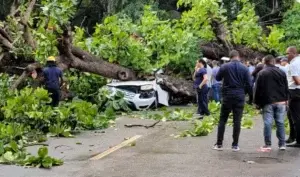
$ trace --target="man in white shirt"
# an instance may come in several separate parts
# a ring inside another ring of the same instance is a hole
[[[294,143],[295,138],[296,140],[296,144],[291,144],[287,146],[292,147],[296,147],[300,148],[300,56],[298,55],[297,48],[295,47],[289,47],[286,52],[287,53],[287,57],[290,63],[287,76],[288,80],[289,90],[290,94],[289,105],[289,112],[291,119],[289,119],[291,132],[292,134],[294,130],[294,136],[296,137],[291,137],[287,140],[288,142],[286,143]]]
[[[207,64],[207,69],[206,67],[207,73],[207,80],[208,78],[207,85],[209,90],[209,94],[208,95],[210,101],[211,95],[211,91],[212,83],[211,79],[212,81],[212,69],[209,65],[208,62],[210,61],[206,58],[203,58],[204,60]]]

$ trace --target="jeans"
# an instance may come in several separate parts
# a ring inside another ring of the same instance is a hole
[[[223,143],[225,128],[228,118],[230,113],[233,112],[233,124],[234,122],[233,131],[233,141],[232,146],[238,146],[239,137],[241,129],[241,120],[243,115],[243,111],[245,102],[245,98],[244,100],[245,95],[238,95],[234,96],[224,96],[222,101],[220,117],[218,128],[217,141],[217,145],[222,145]]]
[[[208,87],[203,87],[202,89],[198,88],[197,89],[197,93],[198,109],[197,113],[203,115],[210,115],[210,113],[208,109],[208,91],[209,91]]]
[[[280,146],[284,146],[285,144],[285,133],[284,120],[286,112],[286,105],[282,104],[270,104],[263,107],[263,111],[264,129],[264,133],[265,145],[270,146],[272,145],[271,141],[272,127],[273,123],[273,119],[275,120],[276,126],[277,127],[276,134],[279,141],[278,145]]]
[[[51,105],[53,107],[57,107],[59,105],[60,97],[60,89],[55,89],[47,88],[48,92],[49,93],[52,100]]]
[[[220,102],[221,100],[220,96],[221,94],[221,84],[214,84],[213,86],[212,84],[213,96],[213,100],[216,102]]]

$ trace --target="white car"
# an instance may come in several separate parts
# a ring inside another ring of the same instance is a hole
[[[169,106],[169,94],[168,92],[163,90],[156,82],[156,80],[152,81],[135,81],[117,82],[113,82],[109,84],[107,84],[108,89],[114,94],[118,91],[122,92],[124,94],[124,98],[128,103],[131,106],[135,109],[139,110],[148,109],[152,107],[156,107],[160,104],[167,106]]]

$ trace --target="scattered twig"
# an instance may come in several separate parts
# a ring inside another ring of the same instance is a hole
[[[59,145],[54,148],[56,149],[60,147],[67,147],[72,148],[72,147],[65,145]]]
[[[158,121],[157,121],[154,123],[150,125],[146,125],[136,124],[127,124],[123,125],[127,128],[138,127],[143,127],[147,129],[150,128],[154,128],[157,124],[161,122],[161,120],[160,120]]]

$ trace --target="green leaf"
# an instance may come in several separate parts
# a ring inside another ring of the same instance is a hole
[[[4,144],[1,140],[0,142],[0,156],[5,152],[4,145]]]
[[[11,151],[7,151],[9,152],[6,152],[3,156],[5,160],[9,162],[13,162],[16,158],[15,157]]]
[[[19,150],[18,145],[15,141],[11,141],[10,144],[10,146],[14,152],[18,152]]]
[[[40,158],[42,158],[46,157],[48,154],[48,148],[46,147],[41,147],[40,149],[39,147],[38,154]]]
[[[51,168],[53,164],[52,158],[48,156],[47,156],[43,158],[42,163],[42,167],[47,168]]]

